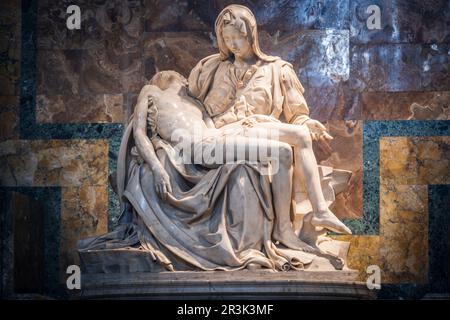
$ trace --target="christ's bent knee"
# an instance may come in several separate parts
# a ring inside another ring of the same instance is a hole
[[[288,167],[292,166],[293,160],[292,148],[289,144],[283,143],[279,145],[278,152],[278,157],[279,161],[282,166]]]

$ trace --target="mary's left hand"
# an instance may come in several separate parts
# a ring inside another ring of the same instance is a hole
[[[333,138],[327,131],[326,127],[320,122],[316,120],[312,119],[308,119],[305,123],[308,127],[310,131],[312,139],[316,141],[326,141],[333,140]]]

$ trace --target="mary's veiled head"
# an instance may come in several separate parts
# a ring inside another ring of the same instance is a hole
[[[221,60],[226,60],[234,54],[226,47],[223,35],[223,30],[225,27],[232,26],[238,30],[242,35],[246,36],[252,48],[255,55],[260,59],[266,61],[275,61],[275,57],[268,56],[261,51],[259,44],[256,19],[250,9],[244,6],[232,4],[226,7],[222,11],[218,16],[215,23],[215,29]]]

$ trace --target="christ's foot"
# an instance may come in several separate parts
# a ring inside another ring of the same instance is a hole
[[[274,242],[275,241],[277,241],[288,248],[295,250],[299,250],[304,252],[313,253],[319,252],[319,250],[318,249],[311,246],[301,240],[296,236],[294,232],[278,232],[274,230],[273,235]]]
[[[351,230],[344,224],[329,210],[316,212],[311,220],[311,224],[316,227],[320,227],[325,228],[331,231],[342,234],[352,234]]]

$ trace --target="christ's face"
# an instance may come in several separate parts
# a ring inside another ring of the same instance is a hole
[[[253,54],[253,50],[247,36],[243,34],[233,26],[225,26],[223,29],[222,34],[225,44],[229,51],[230,51],[236,56],[234,57],[245,59]]]

